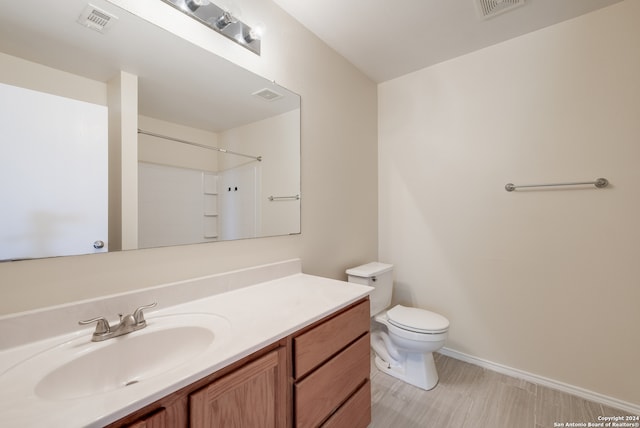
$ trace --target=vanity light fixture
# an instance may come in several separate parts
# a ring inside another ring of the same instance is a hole
[[[196,20],[260,56],[262,34],[264,31],[264,25],[258,24],[253,28],[242,22],[230,11],[216,5],[209,0],[161,0]]]
[[[207,0],[185,0],[185,5],[188,9],[189,10],[193,12],[199,8],[199,7],[209,5],[211,1]]]
[[[245,43],[251,43],[257,40],[261,40],[264,35],[266,28],[264,23],[260,22],[253,26],[249,32],[244,38]]]
[[[226,28],[231,24],[237,22],[237,21],[229,12],[225,12],[217,18],[214,22],[215,27],[220,31],[222,31]]]

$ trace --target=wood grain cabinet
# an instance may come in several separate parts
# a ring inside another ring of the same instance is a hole
[[[130,428],[170,428],[167,424],[167,413],[164,408],[160,408],[150,414],[139,419],[135,422],[129,425]]]
[[[366,428],[371,421],[369,299],[362,300],[237,362],[113,423],[109,427],[154,428],[206,428],[211,427],[234,428],[303,428],[312,427],[335,428]]]
[[[294,383],[294,397],[295,427],[300,428],[326,426],[358,428],[367,427],[371,420],[370,377],[370,324],[369,301],[365,300],[345,311],[293,337]]]
[[[286,341],[281,341],[165,397],[150,405],[131,414],[107,427],[148,428],[204,428],[209,427],[228,428],[276,428],[289,426],[288,408],[289,386],[287,366],[287,350]]]
[[[282,348],[271,352],[190,395],[190,427],[197,428],[232,427],[243,428],[277,428],[285,426],[286,414],[285,392],[286,384],[278,375],[284,361],[286,351]]]

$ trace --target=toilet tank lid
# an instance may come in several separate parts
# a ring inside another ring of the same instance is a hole
[[[367,278],[383,274],[392,270],[394,265],[377,262],[372,262],[352,268],[346,270],[346,274],[353,276]]]

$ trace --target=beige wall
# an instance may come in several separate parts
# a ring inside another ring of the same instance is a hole
[[[138,161],[206,171],[217,172],[219,157],[216,151],[188,145],[173,141],[138,133]],[[219,147],[217,133],[212,132],[140,115],[138,121],[140,129],[149,132],[181,139],[199,144]]]
[[[107,105],[107,86],[104,82],[100,82],[62,71],[0,52],[0,82],[29,89],[101,105]]]
[[[345,278],[344,269],[357,263],[377,259],[377,162],[376,141],[377,88],[375,84],[271,2],[263,0],[237,0],[247,22],[263,21],[268,29],[261,56],[257,56],[207,29],[203,26],[176,13],[164,14],[169,8],[155,0],[117,0],[118,4],[127,5],[147,15],[157,15],[157,19],[215,52],[300,94],[302,98],[302,235],[206,244],[0,264],[0,313],[8,313],[138,288],[169,281],[296,257],[302,257],[304,272],[336,278]]]
[[[138,248],[138,95],[138,77],[132,74],[121,71],[107,82],[109,122],[109,250],[128,250]]]
[[[640,165],[640,1],[628,0],[608,8],[384,83],[379,86],[379,136],[380,260],[395,264],[397,300],[440,312],[451,320],[448,348],[640,405],[639,337],[640,319],[640,252]],[[505,192],[507,182],[520,184],[591,180],[605,176],[613,185],[601,191],[596,188]]]

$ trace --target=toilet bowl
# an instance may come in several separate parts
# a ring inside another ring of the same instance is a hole
[[[447,337],[449,323],[447,319],[435,313],[417,308],[410,308],[399,305],[374,317],[374,330],[371,335],[372,347],[376,355],[375,364],[381,371],[422,389],[429,390],[435,387],[439,380],[432,353],[442,348]],[[401,324],[396,321],[398,312],[404,313],[411,310],[414,316],[423,316],[422,322],[411,324],[409,321]]]
[[[372,320],[371,345],[375,355],[375,364],[383,372],[422,389],[429,390],[435,387],[439,381],[432,353],[443,347],[446,340],[450,322],[441,315],[423,309],[397,305],[387,310],[391,303],[392,277],[392,265],[374,262],[347,270],[349,281],[372,286],[374,289],[370,295]]]

